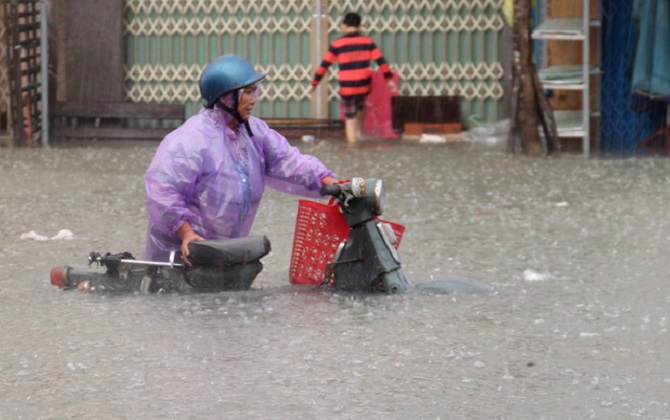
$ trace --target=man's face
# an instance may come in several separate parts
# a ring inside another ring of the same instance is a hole
[[[250,117],[257,100],[257,84],[253,84],[244,88],[240,97],[238,111],[243,121],[247,120]]]

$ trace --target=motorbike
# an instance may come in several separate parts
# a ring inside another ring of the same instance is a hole
[[[391,294],[404,292],[411,287],[402,270],[400,257],[395,246],[398,240],[390,225],[377,219],[383,212],[385,192],[383,181],[379,179],[354,178],[349,182],[341,183],[322,187],[320,191],[321,195],[334,197],[340,208],[350,229],[347,238],[339,245],[333,261],[326,266],[323,285],[335,291],[354,292],[367,292],[371,293],[382,292]]]
[[[259,260],[271,251],[271,246],[267,237],[260,235],[224,240],[206,240],[189,243],[191,267],[185,266],[177,252],[171,252],[168,262],[161,262],[137,260],[128,252],[101,255],[97,252],[92,252],[87,256],[89,269],[79,269],[68,266],[51,268],[50,279],[51,284],[67,290],[153,293],[174,292],[180,293],[195,292],[212,292],[249,290],[257,275],[262,271],[263,265]],[[106,271],[90,269],[94,264]]]
[[[271,246],[267,236],[257,235],[225,240],[205,240],[189,243],[191,268],[183,263],[178,252],[171,253],[168,262],[138,261],[128,251],[116,254],[91,252],[88,257],[88,269],[78,269],[68,266],[56,267],[51,270],[51,284],[63,289],[87,291],[111,291],[149,293],[176,292],[212,292],[249,290],[264,266],[259,260],[270,252]],[[334,257],[327,263],[317,286],[335,292],[374,293],[397,294],[415,290],[444,294],[469,293],[485,294],[494,291],[492,287],[463,280],[433,280],[413,285],[409,283],[403,272],[401,260],[397,247],[399,240],[392,226],[379,218],[384,211],[385,193],[383,180],[375,178],[366,179],[358,177],[344,182],[322,187],[319,194],[332,197],[339,207],[349,228],[345,238],[337,247]],[[106,271],[89,269],[94,264]]]
[[[331,263],[327,264],[322,287],[338,292],[355,292],[396,294],[415,290],[441,294],[473,293],[486,294],[495,291],[490,286],[459,279],[431,280],[413,285],[409,283],[403,272],[401,261],[397,248],[398,238],[390,224],[379,219],[383,213],[385,202],[385,192],[383,180],[379,179],[352,178],[350,181],[323,187],[319,190],[321,195],[334,197],[342,212],[350,229],[347,238],[341,242]]]

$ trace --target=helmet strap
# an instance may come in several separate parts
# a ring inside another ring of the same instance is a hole
[[[249,124],[248,120],[243,120],[239,112],[239,89],[234,91],[233,92],[233,107],[231,108],[221,101],[219,101],[220,106],[226,111],[230,113],[240,124],[244,124],[249,135],[249,137],[253,137],[253,134]]]

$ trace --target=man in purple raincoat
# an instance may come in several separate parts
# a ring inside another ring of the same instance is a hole
[[[250,115],[257,100],[257,83],[266,76],[256,72],[248,62],[236,55],[225,55],[209,63],[201,75],[199,85],[204,107],[197,113],[163,139],[145,175],[145,191],[149,219],[144,259],[154,261],[168,261],[170,252],[181,250],[184,261],[190,266],[188,246],[190,242],[206,239],[224,239],[248,236],[266,184],[283,192],[317,198],[320,187],[336,183],[335,174],[329,170],[315,157],[303,154],[263,121]]]

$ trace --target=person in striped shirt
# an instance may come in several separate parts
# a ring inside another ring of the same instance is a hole
[[[382,71],[389,87],[395,93],[397,89],[392,79],[391,71],[381,52],[371,38],[361,34],[361,16],[356,13],[348,13],[343,20],[341,27],[343,35],[331,43],[311,83],[310,91],[314,92],[318,84],[322,79],[331,65],[337,62],[339,67],[338,76],[339,90],[341,102],[345,117],[345,132],[347,143],[351,145],[355,145],[362,129],[365,115],[365,97],[370,93],[372,81],[370,61],[374,60]]]

